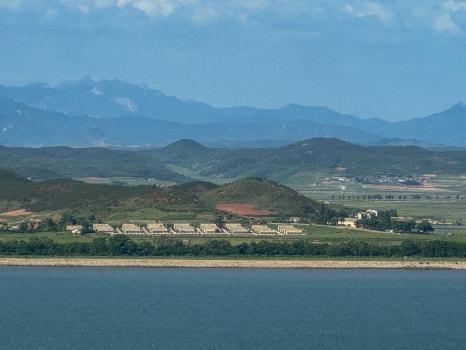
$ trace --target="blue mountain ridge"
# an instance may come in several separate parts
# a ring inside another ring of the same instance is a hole
[[[466,133],[463,128],[466,118],[466,105],[459,103],[445,111],[422,118],[393,123],[378,118],[364,119],[336,112],[326,107],[317,107],[292,104],[276,109],[261,109],[247,106],[224,108],[216,108],[200,102],[182,100],[146,86],[126,83],[118,80],[106,80],[94,81],[89,76],[80,80],[68,82],[52,87],[42,83],[36,83],[20,87],[0,86],[0,144],[15,146],[47,146],[51,145],[129,147],[158,147],[181,139],[190,138],[206,144],[238,146],[255,142],[285,143],[316,137],[334,137],[358,144],[415,144],[427,147],[466,147]]]

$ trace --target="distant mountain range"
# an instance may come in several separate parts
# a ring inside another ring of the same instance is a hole
[[[134,85],[115,80],[95,81],[87,77],[81,80],[66,83],[53,87],[38,83],[20,87],[9,87],[0,85],[0,144],[7,146],[26,146],[30,147],[63,145],[77,147],[99,146],[110,147],[160,147],[182,139],[194,139],[206,145],[230,147],[257,146],[264,147],[269,146],[276,147],[302,140],[317,137],[337,138],[354,143],[369,145],[416,145],[427,148],[466,147],[466,106],[460,103],[445,111],[422,118],[393,123],[379,119],[362,119],[355,116],[341,114],[324,107],[312,107],[293,104],[277,109],[261,109],[249,107],[215,108],[204,103],[180,100],[143,85]]]

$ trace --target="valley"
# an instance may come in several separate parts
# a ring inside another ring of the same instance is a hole
[[[461,102],[444,111],[427,117],[400,122],[388,122],[377,118],[365,119],[336,112],[328,108],[292,104],[278,109],[264,109],[247,107],[215,108],[203,103],[181,100],[152,89],[115,80],[96,81],[87,78],[53,87],[40,84],[15,88],[0,85],[0,180],[2,184],[0,195],[0,240],[9,241],[42,239],[65,244],[103,242],[110,245],[119,232],[136,244],[148,244],[152,252],[166,233],[148,234],[148,224],[158,221],[170,234],[165,238],[190,250],[190,245],[201,245],[203,254],[208,254],[210,242],[222,240],[232,254],[237,254],[242,244],[277,244],[274,249],[282,255],[288,244],[307,243],[312,251],[326,245],[325,255],[360,251],[362,245],[371,245],[370,256],[399,256],[402,243],[411,241],[423,255],[426,244],[462,244],[466,236],[466,157],[462,121],[466,114],[466,107]],[[303,234],[296,237],[280,234],[280,225],[298,225]],[[223,232],[227,224],[241,224],[248,234],[236,235]],[[115,235],[95,232],[93,224],[110,224]],[[176,225],[187,225],[193,229],[190,235],[170,230]],[[82,225],[81,234],[73,235],[65,228],[72,224]],[[124,227],[139,227],[139,233],[128,237]],[[217,227],[208,235],[202,234],[204,225]],[[460,245],[451,255],[456,257],[464,255]],[[367,210],[377,213],[376,217],[360,216]]]
[[[135,244],[135,254],[145,247],[157,255],[156,247],[177,244],[185,248],[176,251],[166,248],[172,254],[180,254],[209,256],[212,252],[208,247],[212,244],[226,245],[228,254],[237,255],[239,247],[260,244],[268,247],[253,251],[260,255],[291,254],[288,245],[306,244],[307,254],[329,256],[367,256],[384,258],[399,258],[403,242],[413,242],[422,256],[463,256],[463,243],[466,249],[466,229],[463,225],[466,209],[464,176],[430,172],[417,175],[383,175],[367,167],[364,173],[349,174],[346,167],[316,167],[302,172],[303,161],[296,168],[291,165],[287,167],[286,186],[275,181],[256,177],[241,177],[254,167],[248,168],[236,178],[201,175],[202,164],[214,164],[212,153],[223,155],[230,150],[203,149],[195,158],[189,158],[196,143],[184,142],[167,147],[171,151],[157,159],[157,164],[164,164],[165,158],[186,166],[166,164],[166,169],[180,175],[181,183],[138,177],[88,177],[81,181],[69,179],[26,179],[5,170],[0,174],[3,187],[0,197],[2,229],[0,233],[0,243],[19,248],[15,242],[31,242],[31,252],[35,251],[35,244],[45,244],[54,247],[49,253],[66,255],[111,254],[109,248],[114,236],[107,233],[92,232],[92,224],[101,222],[112,225],[112,232],[126,234],[122,229],[127,225],[140,228],[140,233],[127,235],[127,244]],[[397,216],[408,222],[429,222],[434,231],[429,234],[418,232],[396,232],[347,227],[338,223],[345,217],[353,217],[362,209],[370,209],[380,213],[395,211]],[[241,223],[249,233],[239,235],[222,233],[222,224]],[[279,235],[279,225],[289,224],[291,220],[298,220],[293,225],[304,233],[297,235]],[[69,161],[58,152],[46,152],[55,160],[47,162],[58,170]],[[65,228],[72,223],[91,228],[83,234],[73,234]],[[29,164],[41,165],[44,150],[30,150],[38,159],[27,157]],[[170,228],[177,224],[188,225],[193,228],[191,233],[170,232]],[[162,223],[166,232],[149,233],[146,228],[152,222]],[[455,248],[448,254],[430,246],[442,243]],[[216,223],[217,231],[206,235],[197,229]],[[259,224],[271,230],[272,234],[257,234],[252,229]],[[105,251],[98,252],[89,248],[99,240],[107,246]],[[90,166],[93,161],[93,149],[85,149],[72,152],[86,152]],[[306,144],[321,143],[327,140],[307,140]],[[203,247],[195,254],[189,246]],[[31,226],[34,222],[41,222],[36,230]],[[21,149],[22,154],[28,154],[29,149]],[[126,163],[133,159],[126,153]],[[111,171],[102,166],[101,172]],[[155,150],[161,154],[168,149]],[[201,163],[204,156],[209,162]],[[255,156],[253,149],[248,157]]]

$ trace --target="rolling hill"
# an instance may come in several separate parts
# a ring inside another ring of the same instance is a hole
[[[314,138],[278,148],[240,148],[236,149],[218,148],[211,148],[189,139],[180,140],[163,148],[136,151],[116,150],[101,148],[81,148],[59,147],[34,148],[0,147],[0,168],[9,170],[23,176],[35,179],[99,177],[109,178],[116,177],[135,177],[175,183],[184,183],[196,179],[223,180],[247,177],[259,177],[289,184],[291,178],[317,173],[321,176],[328,176],[334,174],[356,177],[362,177],[383,175],[410,176],[427,174],[466,174],[466,151],[433,151],[414,146],[363,146],[336,139]]]
[[[127,187],[112,185],[95,185],[69,179],[56,179],[37,182],[25,179],[4,170],[0,170],[0,179],[3,188],[0,194],[0,212],[22,208],[32,212],[67,210],[80,213],[90,213],[102,216],[121,211],[135,211],[150,208],[157,208],[164,211],[177,212],[214,213],[216,205],[223,203],[247,203],[252,204],[258,208],[269,209],[285,215],[295,215],[304,216],[315,215],[321,204],[303,196],[291,189],[277,183],[266,180],[255,178],[240,179],[224,186],[215,185],[211,183],[198,181],[170,187],[145,186]]]
[[[168,181],[177,183],[191,181],[186,176],[173,172],[155,160],[148,159],[143,153],[133,151],[113,150],[99,147],[91,148],[84,148],[56,147],[34,148],[4,147],[0,145],[0,168],[9,169],[17,174],[35,179],[68,178],[101,177],[131,177],[152,178],[162,181]]]
[[[200,175],[221,178],[232,178],[248,176],[262,177],[286,183],[290,177],[302,172],[313,172],[336,173],[353,176],[362,176],[386,174],[394,174],[398,176],[420,175],[428,173],[441,174],[458,174],[466,172],[466,151],[439,152],[413,146],[362,146],[336,139],[320,138],[314,138],[278,148],[250,149],[216,149],[208,148],[200,153],[193,152],[193,147],[188,147],[183,151],[177,146],[175,152],[173,147],[169,146],[157,150],[145,151],[153,157],[167,163],[171,163],[197,171]]]

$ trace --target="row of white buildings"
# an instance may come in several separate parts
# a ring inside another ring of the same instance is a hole
[[[304,231],[300,228],[290,224],[278,225],[277,229],[270,228],[266,225],[254,225],[250,228],[245,227],[238,223],[227,223],[223,229],[212,223],[203,223],[196,227],[187,223],[175,223],[172,225],[166,225],[159,222],[154,222],[143,226],[139,226],[131,223],[125,223],[118,227],[114,227],[108,224],[97,223],[93,225],[93,231],[111,234],[144,235],[162,235],[166,234],[191,235],[303,235]],[[82,228],[78,225],[69,225],[66,229],[75,233],[79,233]]]

